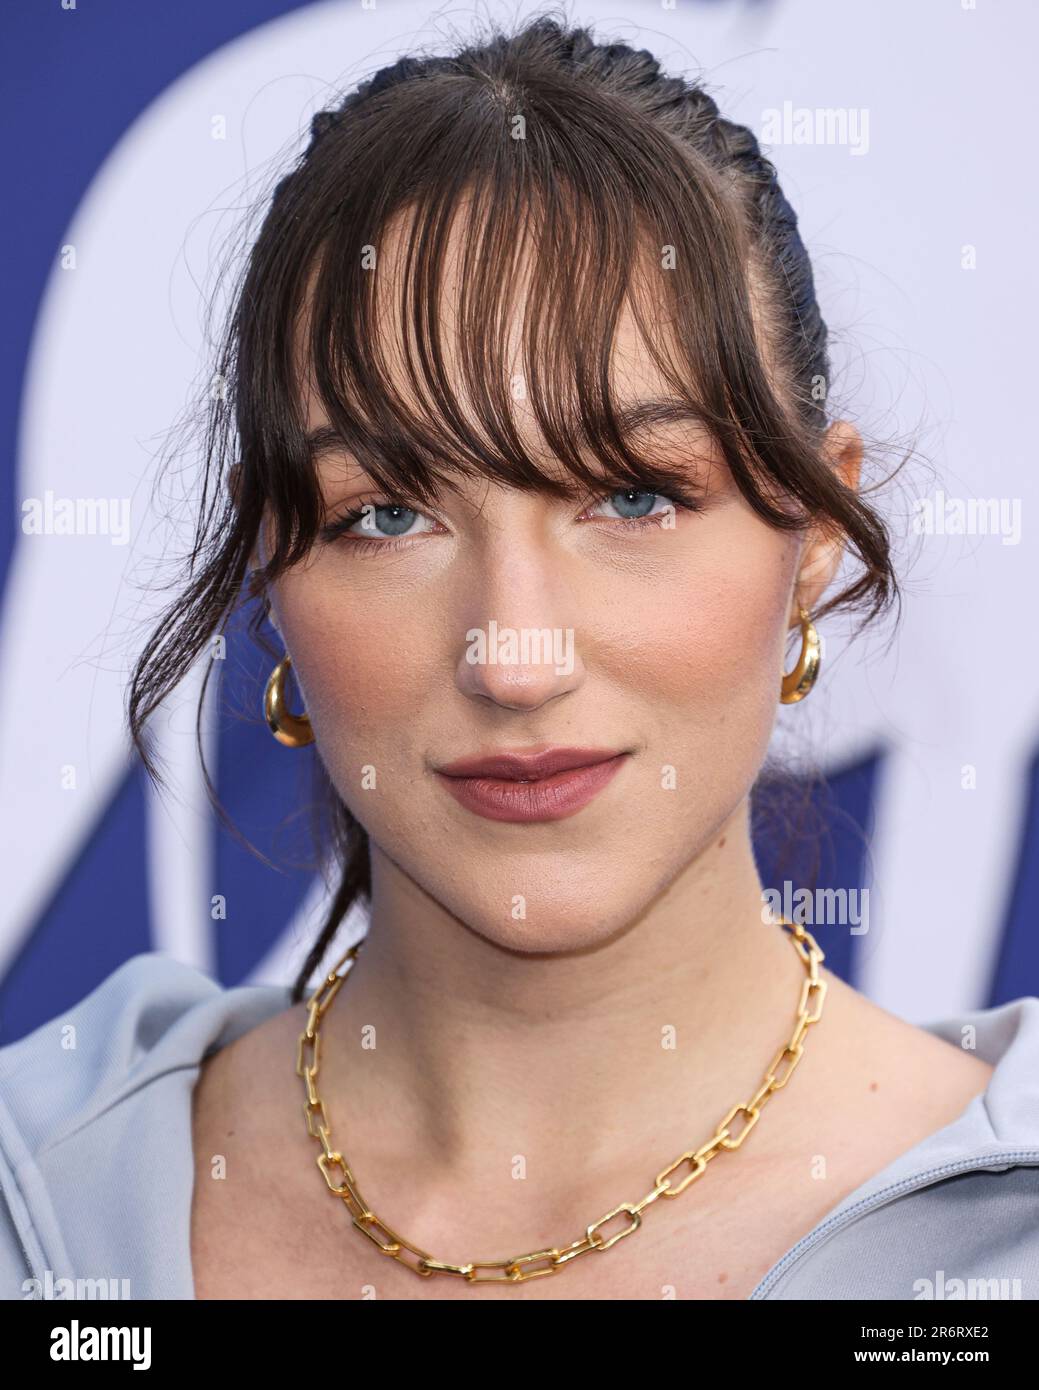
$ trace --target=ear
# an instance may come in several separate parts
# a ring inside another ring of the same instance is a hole
[[[811,614],[836,575],[844,548],[844,541],[840,536],[826,535],[814,527],[807,532],[801,555],[792,603],[791,620],[795,625],[799,620],[799,607],[803,605]],[[862,438],[856,428],[847,421],[839,420],[830,425],[825,435],[823,447],[824,456],[845,486],[852,490],[858,490],[863,454]]]
[[[266,518],[266,512],[260,526],[253,549],[250,554],[247,567],[250,572],[263,566],[266,562],[264,558],[265,545],[264,526]],[[269,602],[268,607],[267,620],[281,636],[281,630],[274,611],[273,602]],[[232,475],[239,465],[235,464],[232,470]],[[236,482],[231,484],[232,489],[238,484]]]

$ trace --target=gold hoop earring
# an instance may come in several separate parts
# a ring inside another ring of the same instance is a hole
[[[292,660],[287,653],[273,670],[266,685],[264,699],[264,712],[266,720],[275,738],[285,746],[296,748],[312,743],[314,735],[309,717],[305,712],[297,715],[288,711],[285,697],[284,680]]]
[[[800,701],[810,692],[818,676],[821,660],[821,644],[820,639],[808,612],[802,606],[800,610],[801,628],[801,650],[794,668],[782,676],[780,701],[785,704],[792,704]]]

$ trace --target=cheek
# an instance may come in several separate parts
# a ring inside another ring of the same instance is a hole
[[[799,553],[797,540],[745,517],[708,534],[705,526],[679,564],[672,559],[658,576],[647,575],[637,598],[630,585],[618,587],[611,612],[630,614],[624,635],[619,621],[611,634],[616,688],[626,697],[646,741],[644,767],[634,785],[640,798],[637,825],[652,841],[642,852],[642,863],[657,868],[665,883],[677,857],[707,843],[753,785],[768,749],[778,709],[790,593]]]
[[[635,585],[627,575],[604,608],[616,617],[599,631],[623,665],[625,686],[641,693],[651,705],[671,707],[685,717],[702,715],[706,722],[771,713],[778,700],[791,586],[798,556],[798,542],[733,507],[690,533],[677,564],[674,557],[657,571],[647,571]]]
[[[382,745],[389,740],[390,752],[407,744],[410,714],[419,709],[432,684],[431,665],[435,659],[429,623],[420,606],[403,598],[379,605],[359,601],[340,585],[315,572],[285,575],[279,583],[278,613],[286,644],[293,653],[294,667],[319,744],[334,763],[348,750],[358,765],[387,757]]]

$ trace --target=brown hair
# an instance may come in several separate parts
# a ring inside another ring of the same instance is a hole
[[[404,57],[313,118],[310,143],[293,170],[278,183],[237,290],[216,366],[223,387],[206,404],[204,491],[187,584],[165,612],[138,659],[129,688],[128,727],[150,775],[162,782],[145,737],[147,719],[244,601],[260,598],[250,632],[277,659],[259,630],[269,610],[266,586],[314,545],[324,522],[321,491],[301,416],[294,337],[305,304],[310,308],[309,367],[333,431],[384,492],[410,506],[427,503],[459,473],[567,497],[605,482],[663,492],[680,476],[634,451],[632,429],[674,415],[693,418],[710,431],[746,500],[770,525],[793,530],[812,523],[843,537],[861,571],[817,612],[845,605],[875,617],[897,594],[886,527],[860,494],[844,486],[822,454],[829,382],[826,330],[794,214],[751,130],[726,121],[702,86],[663,73],[653,56],[542,15],[510,34],[499,32],[450,56]],[[315,758],[328,839],[337,878],[328,916],[292,988],[297,1002],[349,908],[370,895],[368,840]],[[399,301],[413,342],[407,368],[418,410],[393,393],[379,352],[373,310],[380,238],[395,217],[410,217]],[[547,472],[525,452],[513,424],[502,328],[514,296],[521,230],[536,247],[523,329],[525,388],[548,448],[564,470]],[[619,310],[632,303],[641,332],[674,393],[674,402],[643,413],[618,411],[610,392],[611,353]],[[456,319],[466,410],[447,382],[437,312],[447,244],[462,200],[468,203]],[[667,358],[660,333],[644,320],[641,302],[667,306],[678,358]],[[247,572],[266,508],[277,542],[265,567]],[[588,448],[606,473],[585,461]]]

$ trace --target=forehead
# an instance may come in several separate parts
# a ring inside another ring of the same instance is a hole
[[[667,303],[642,290],[637,310],[628,297],[619,307],[609,353],[609,391],[626,430],[642,440],[663,434],[701,440],[706,433],[692,411],[673,419],[687,402],[677,395],[659,359],[672,353]],[[389,222],[373,251],[373,314],[378,327],[377,342],[366,345],[388,386],[401,398],[408,412],[437,411],[428,394],[428,380],[420,365],[421,353],[408,298],[401,293],[415,248],[415,232],[409,218],[400,213]],[[529,237],[518,237],[501,319],[494,327],[501,336],[501,363],[512,424],[532,456],[546,456],[522,357],[531,313],[536,316],[544,309],[531,296],[531,278],[537,250]],[[468,203],[463,203],[453,216],[436,293],[426,307],[434,321],[453,401],[476,434],[479,430],[465,367],[472,373],[472,349],[459,313],[463,290],[480,268],[465,261],[466,243],[461,231],[461,218]],[[314,375],[309,349],[314,289],[322,262],[317,261],[310,273],[294,336],[294,357],[301,419],[318,452],[327,455],[334,431]]]

